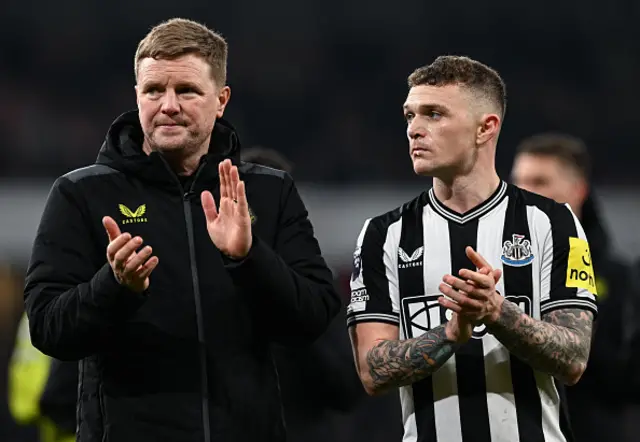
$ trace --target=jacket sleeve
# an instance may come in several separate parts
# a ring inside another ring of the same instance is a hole
[[[343,308],[323,335],[311,345],[303,348],[288,348],[278,354],[279,369],[287,365],[280,377],[281,388],[285,394],[285,383],[288,388],[288,393],[295,396],[295,403],[306,403],[308,407],[323,411],[328,409],[338,411],[347,412],[353,409],[359,401],[369,396],[364,390],[354,363],[350,341],[344,319],[347,308]]]
[[[227,262],[226,267],[235,285],[250,296],[254,305],[269,325],[273,339],[284,343],[313,341],[325,331],[340,309],[341,302],[334,286],[332,273],[323,258],[305,207],[293,182],[289,175],[285,175],[279,217],[279,221],[274,250],[254,234],[251,250],[246,258],[238,262]]]
[[[97,242],[91,234],[89,220],[78,199],[74,194],[74,183],[63,177],[55,182],[48,197],[35,239],[25,281],[25,307],[28,317],[32,344],[44,353],[60,360],[78,360],[102,350],[115,323],[138,309],[144,300],[144,295],[137,294],[122,286],[117,282],[106,259],[106,248],[102,256],[96,252]]]

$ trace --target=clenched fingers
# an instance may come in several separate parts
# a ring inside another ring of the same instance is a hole
[[[463,310],[461,306],[454,302],[444,297],[439,297],[438,300],[439,304],[446,309],[450,310],[456,313],[461,314]]]
[[[137,269],[134,276],[140,280],[143,280],[150,276],[151,272],[155,269],[159,262],[159,258],[153,256],[148,259],[146,263]]]
[[[491,274],[491,275],[494,279],[494,283],[497,284],[501,278],[502,274],[502,270],[500,269],[494,269]]]
[[[482,255],[481,255],[471,247],[467,246],[465,250],[467,256],[477,268],[481,268],[486,267],[492,270],[491,266]]]
[[[110,263],[114,261],[117,252],[128,243],[131,239],[131,235],[128,233],[118,235],[114,240],[110,242],[107,248],[107,258]]]
[[[482,302],[472,298],[464,292],[459,291],[452,287],[446,284],[442,283],[439,286],[440,292],[451,299],[457,306],[462,308],[466,310],[470,309],[473,310],[480,310],[484,307]],[[441,305],[443,298],[439,298]],[[459,310],[451,309],[457,312],[461,311]]]
[[[119,270],[123,270],[126,264],[129,260],[132,254],[134,254],[136,249],[142,244],[142,238],[136,237],[129,241],[116,252],[113,262],[114,268]]]
[[[466,280],[472,281],[475,286],[481,288],[488,289],[492,288],[495,284],[493,275],[488,275],[484,274],[474,271],[466,269],[462,269],[459,271],[459,275]]]
[[[443,282],[452,287],[456,290],[465,292],[466,294],[470,294],[478,288],[468,281],[464,281],[451,275],[445,275],[443,278]]]
[[[131,257],[127,262],[124,269],[123,273],[127,275],[132,274],[138,270],[140,266],[144,264],[151,255],[153,249],[149,246],[146,246],[139,252]]]

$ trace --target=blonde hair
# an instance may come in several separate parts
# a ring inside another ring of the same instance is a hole
[[[218,87],[226,85],[226,78],[228,45],[224,38],[219,34],[201,24],[191,20],[180,18],[173,18],[154,27],[139,43],[135,55],[135,75],[137,80],[139,67],[141,60],[147,58],[171,60],[189,54],[194,54],[203,58],[209,65],[211,69],[211,74]]]

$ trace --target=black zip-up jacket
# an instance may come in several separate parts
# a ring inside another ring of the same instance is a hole
[[[159,153],[143,154],[141,147],[143,138],[136,111],[124,114],[112,124],[95,165],[74,171],[56,180],[49,195],[36,237],[26,278],[25,300],[33,345],[45,353],[61,360],[82,360],[79,373],[78,429],[80,442],[178,442],[285,441],[277,375],[270,350],[270,343],[309,343],[322,334],[341,307],[331,273],[322,257],[303,203],[290,177],[283,172],[239,161],[239,141],[232,127],[222,119],[216,122],[209,151],[186,189]],[[244,181],[252,217],[253,244],[247,257],[239,262],[227,260],[213,244],[207,232],[199,195],[206,189],[219,201],[218,163],[231,157]],[[139,295],[118,284],[106,259],[107,236],[100,220],[107,214],[117,221],[122,231],[141,236],[160,260],[150,279],[150,288]]]

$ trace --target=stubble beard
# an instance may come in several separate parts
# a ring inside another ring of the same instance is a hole
[[[159,136],[157,136],[152,132],[149,136],[145,136],[145,143],[151,152],[157,152],[166,155],[173,156],[178,155],[183,156],[188,156],[200,150],[207,138],[193,132],[187,130],[186,136],[182,136],[180,141],[176,142],[172,140],[168,143]]]
[[[149,136],[145,136],[144,144],[146,153],[156,152],[162,156],[176,172],[181,173],[188,171],[197,166],[200,157],[208,152],[209,146],[203,146],[208,139],[188,131],[186,139],[182,139],[179,143],[165,143],[159,142],[153,133]]]

